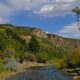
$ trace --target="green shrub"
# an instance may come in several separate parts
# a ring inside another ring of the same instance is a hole
[[[46,63],[47,62],[49,58],[48,53],[44,52],[41,52],[37,54],[37,62]]]
[[[25,59],[29,61],[36,61],[36,58],[34,54],[29,53],[25,53]]]
[[[6,70],[5,67],[5,65],[1,63],[0,64],[0,73]]]
[[[68,67],[68,65],[63,59],[62,62],[60,64],[60,69],[64,69]]]
[[[55,59],[51,59],[47,62],[53,65],[55,67],[59,69],[61,69],[61,64],[63,60],[64,59],[53,58]]]
[[[23,52],[18,52],[20,53],[16,54],[16,57],[21,64],[25,59],[25,56]]]
[[[4,64],[6,69],[12,71],[17,71],[18,69],[18,63],[14,57],[10,57],[8,58],[7,56],[4,60]]]

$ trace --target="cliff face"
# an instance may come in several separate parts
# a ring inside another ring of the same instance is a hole
[[[53,34],[48,34],[48,36],[49,40],[53,41],[56,45],[60,45],[69,46],[75,48],[76,48],[80,47],[80,40],[78,39],[66,38]]]
[[[33,35],[40,39],[45,39],[54,44],[58,46],[60,45],[73,47],[77,48],[80,47],[80,40],[78,39],[74,39],[66,38],[53,34],[47,33],[41,30],[42,29],[28,27],[19,27],[18,25],[18,27],[11,25],[7,25],[9,24],[5,25],[7,24],[4,25],[0,25],[0,34],[3,32],[6,36],[6,31],[8,31],[8,30],[14,33],[11,34],[15,33],[15,35],[14,36],[18,34],[20,38],[24,39],[25,40],[27,41],[25,42],[29,42],[31,38],[32,34]],[[3,37],[4,37],[4,36],[3,35]]]

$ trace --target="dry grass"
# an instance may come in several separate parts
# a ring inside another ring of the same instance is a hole
[[[72,79],[75,80],[80,80],[80,76],[76,76]]]
[[[10,71],[7,71],[0,73],[0,80],[5,80],[5,78],[15,74],[15,73]]]

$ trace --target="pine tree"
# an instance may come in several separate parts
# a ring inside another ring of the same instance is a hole
[[[39,42],[36,38],[35,36],[32,36],[31,40],[29,44],[29,51],[34,52],[39,52],[40,48]]]

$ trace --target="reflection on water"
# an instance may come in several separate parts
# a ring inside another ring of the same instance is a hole
[[[72,80],[72,77],[68,76],[67,76],[63,74],[59,71],[51,66],[48,66],[44,67],[39,67],[31,68],[24,72],[18,74],[14,76],[12,76],[5,80]]]

